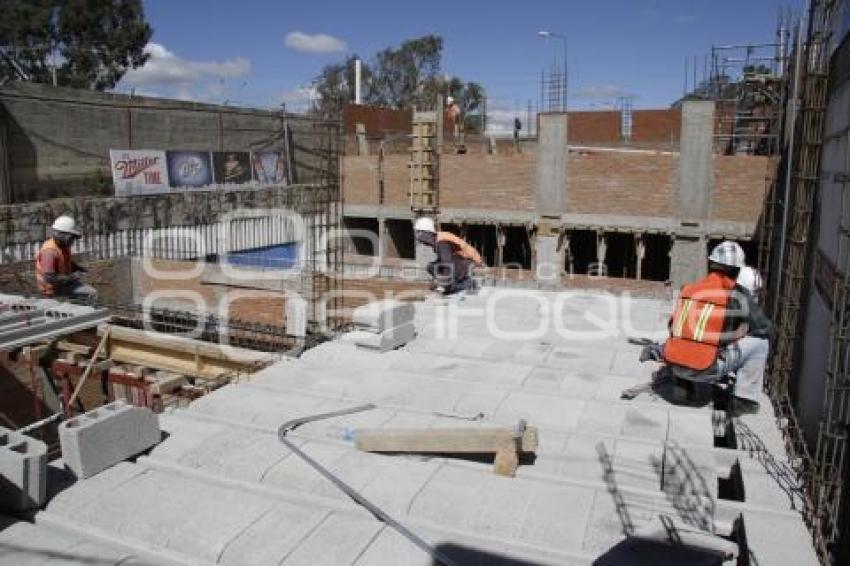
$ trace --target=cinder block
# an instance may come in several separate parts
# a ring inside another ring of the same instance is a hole
[[[354,310],[352,320],[355,325],[371,332],[380,333],[403,325],[412,322],[414,315],[414,308],[412,303],[406,303],[394,300],[382,300],[369,303]]]
[[[39,507],[45,503],[47,491],[47,448],[45,443],[2,427],[0,427],[0,508],[13,512],[20,512]]]
[[[63,422],[59,428],[60,443],[63,458],[67,467],[80,479],[88,478],[157,444],[161,437],[157,415],[148,409],[129,405],[123,401],[116,401]]]
[[[391,328],[379,333],[360,330],[349,333],[346,338],[360,347],[376,350],[383,352],[395,349],[405,344],[413,339],[417,333],[413,322],[409,322],[404,324]]]

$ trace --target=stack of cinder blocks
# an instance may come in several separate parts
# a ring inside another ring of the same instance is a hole
[[[414,338],[416,332],[413,320],[414,316],[414,306],[410,303],[405,303],[393,300],[383,300],[370,303],[357,308],[353,314],[353,320],[356,330],[348,334],[347,338],[358,346],[383,352],[397,348],[405,344]]]
[[[159,443],[161,436],[157,415],[148,409],[129,405],[123,401],[116,401],[63,422],[59,428],[59,434],[62,456],[66,465],[78,479],[88,478],[118,463],[138,454]]]
[[[0,508],[6,511],[17,513],[40,507],[45,503],[47,492],[47,448],[44,442],[29,437],[0,426]]]

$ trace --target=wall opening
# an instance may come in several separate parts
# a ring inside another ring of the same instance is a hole
[[[566,254],[566,268],[568,273],[581,274],[587,274],[589,267],[597,261],[597,232],[590,230],[575,230],[569,232],[570,243],[569,250],[569,254]]]
[[[531,245],[526,228],[522,226],[503,226],[505,237],[503,253],[503,266],[531,270]]]
[[[609,277],[626,278],[636,278],[636,261],[635,238],[633,233],[606,233],[607,246],[606,261],[607,273]]]
[[[669,236],[661,234],[644,234],[645,252],[642,268],[642,278],[647,280],[658,281],[667,281],[670,277],[670,253],[672,245],[672,240]]]
[[[378,223],[377,219],[371,218],[344,218],[343,223],[346,232],[345,249],[346,253],[363,255],[376,256],[378,253],[377,245],[378,239]]]
[[[468,225],[467,228],[466,240],[480,253],[487,266],[495,266],[495,261],[497,249],[496,227],[492,225]]]
[[[386,219],[386,238],[385,257],[391,258],[410,259],[415,259],[415,249],[413,225],[409,220]]]

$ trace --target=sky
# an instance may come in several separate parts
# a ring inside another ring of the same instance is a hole
[[[542,39],[537,31],[546,30],[566,36],[570,109],[609,109],[619,96],[632,96],[634,108],[664,108],[683,94],[685,57],[697,56],[699,80],[705,59],[713,44],[774,42],[778,9],[785,6],[800,12],[805,0],[563,0],[514,2],[432,1],[424,4],[381,0],[288,1],[272,0],[144,0],[146,16],[154,31],[147,49],[151,56],[146,66],[129,72],[117,87],[117,91],[243,106],[280,108],[281,102],[294,111],[306,109],[312,94],[310,84],[325,64],[339,62],[354,53],[369,62],[379,50],[433,32],[444,40],[442,66],[445,73],[484,85],[488,98],[488,110],[495,127],[507,127],[516,113],[524,119],[528,103],[539,105],[541,71],[563,65],[564,42],[556,38]]]

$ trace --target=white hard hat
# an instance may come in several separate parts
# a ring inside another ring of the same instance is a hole
[[[455,99],[451,96],[447,96],[446,101],[449,105],[453,104],[454,100]]]
[[[709,257],[710,261],[723,265],[741,268],[745,266],[745,252],[737,242],[731,241],[724,241],[713,249]]]
[[[421,217],[415,220],[414,226],[414,230],[417,231],[436,233],[435,223],[433,219],[429,217]]]
[[[82,236],[76,226],[75,220],[72,217],[65,215],[57,217],[52,226],[52,229],[56,231],[68,233],[78,236]]]
[[[759,292],[763,285],[762,277],[756,269],[750,266],[745,265],[740,271],[736,279],[736,283],[754,295]]]

